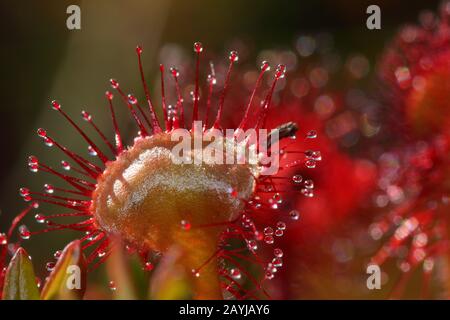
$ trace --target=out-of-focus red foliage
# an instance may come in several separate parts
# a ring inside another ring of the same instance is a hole
[[[304,169],[292,170],[289,175],[301,174],[304,179],[313,179],[315,187],[314,197],[310,198],[298,195],[291,198],[291,209],[299,211],[300,217],[298,223],[289,224],[287,231],[281,246],[285,254],[285,267],[278,282],[279,288],[279,297],[291,299],[338,297],[334,287],[338,284],[333,279],[335,275],[333,269],[336,261],[330,251],[338,231],[351,220],[353,216],[364,214],[362,208],[370,205],[370,198],[375,186],[377,175],[376,166],[371,162],[362,158],[353,157],[340,147],[337,140],[329,137],[332,133],[327,125],[329,119],[323,119],[315,112],[308,112],[304,110],[312,109],[300,99],[288,99],[289,102],[280,103],[284,112],[280,112],[275,109],[269,117],[270,121],[297,121],[300,125],[300,131],[308,132],[311,128],[317,131],[317,137],[311,145],[314,150],[320,150],[323,159],[318,165],[318,170],[309,171]],[[333,100],[338,111],[345,111],[341,100],[337,94]],[[351,127],[354,131],[353,125],[345,122],[355,122],[354,116],[348,116],[341,127]],[[297,138],[302,140],[300,133]],[[340,118],[338,113],[335,118]]]
[[[304,174],[304,179],[312,178],[316,187],[313,199],[300,196],[294,199],[294,207],[301,213],[302,227],[304,232],[317,234],[329,232],[354,212],[373,189],[376,177],[376,167],[368,160],[353,158],[340,149],[336,141],[328,137],[325,128],[325,121],[321,120],[316,114],[311,112],[307,113],[300,110],[305,110],[300,101],[291,101],[289,105],[282,107],[287,111],[271,117],[283,121],[293,119],[302,125],[306,131],[313,128],[317,131],[318,135],[313,144],[314,150],[320,150],[323,160],[318,166],[320,170],[309,171],[301,170],[300,174]]]
[[[450,126],[450,2],[444,2],[439,18],[428,12],[421,14],[421,26],[409,26],[403,29],[387,49],[381,62],[379,72],[382,82],[386,105],[394,110],[395,121],[388,121],[386,136],[396,131],[399,123],[403,122],[403,137],[398,144],[387,146],[379,158],[380,174],[376,201],[380,214],[368,230],[374,240],[382,240],[383,244],[372,258],[372,263],[378,264],[389,271],[391,294],[396,297],[448,298],[450,290],[448,286],[450,275],[448,267],[449,259],[449,235],[448,212],[450,188],[450,159],[449,154]],[[414,285],[421,290],[406,290]]]
[[[421,26],[408,26],[402,29],[387,48],[380,62],[379,74],[383,87],[382,93],[386,99],[386,104],[392,110],[385,110],[388,114],[393,110],[391,122],[391,126],[397,126],[403,122],[405,131],[408,136],[419,137],[426,137],[441,132],[448,132],[450,123],[450,110],[448,102],[450,97],[450,3],[446,1],[443,5],[439,18],[430,12],[425,12],[420,16]]]

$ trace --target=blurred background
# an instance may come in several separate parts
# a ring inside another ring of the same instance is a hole
[[[256,67],[262,55],[281,51],[299,67],[308,57],[308,47],[304,37],[312,35],[326,40],[343,65],[350,56],[363,57],[364,75],[359,78],[358,86],[369,88],[373,86],[371,79],[376,61],[389,41],[403,24],[416,22],[421,11],[427,9],[436,10],[440,1],[434,0],[389,1],[343,0],[316,0],[312,1],[220,0],[210,1],[202,0],[180,1],[171,0],[129,1],[106,0],[86,1],[47,0],[35,1],[16,0],[0,2],[1,63],[0,150],[0,230],[5,230],[14,216],[25,206],[17,190],[23,186],[39,190],[47,180],[43,177],[34,177],[27,168],[26,161],[28,155],[34,154],[47,163],[56,163],[51,154],[43,145],[35,133],[37,128],[44,127],[76,151],[86,147],[56,113],[50,111],[49,102],[53,99],[59,100],[67,112],[76,117],[83,108],[94,115],[99,126],[110,132],[108,115],[105,111],[104,92],[109,89],[108,80],[114,77],[138,95],[142,95],[134,49],[138,43],[144,47],[144,69],[155,84],[159,76],[156,72],[161,60],[181,64],[192,59],[192,43],[201,40],[207,52],[218,58],[226,57],[230,49],[237,48],[241,53],[240,65]],[[71,237],[68,233],[59,237],[44,235],[29,246],[36,263],[45,262],[49,255],[35,248],[43,243],[49,246],[49,253],[59,248]],[[369,31],[366,27],[366,7],[371,4],[378,4],[382,11],[382,30]],[[66,25],[66,9],[71,3],[81,7],[81,30],[67,30]],[[351,157],[364,154],[361,144],[343,141],[339,147]],[[119,109],[120,125],[126,127],[129,120]],[[337,78],[331,86],[340,86]],[[152,91],[157,91],[157,85],[152,85]]]

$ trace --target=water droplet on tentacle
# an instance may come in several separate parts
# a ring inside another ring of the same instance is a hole
[[[112,291],[116,291],[117,289],[116,285],[114,281],[110,281],[108,284],[109,289]]]
[[[45,223],[46,219],[45,221],[45,216],[41,214],[36,214],[35,216],[35,220],[39,223]]]
[[[19,230],[19,234],[22,239],[27,240],[30,238],[31,234],[31,233],[26,225],[21,225],[18,230]]]
[[[203,50],[203,46],[201,42],[195,42],[194,45],[194,52],[199,53],[201,53]]]
[[[49,272],[53,271],[55,267],[56,264],[53,262],[47,262],[46,265],[46,270]]]
[[[241,273],[239,269],[237,268],[232,268],[230,271],[230,276],[235,280],[237,280],[241,278]]]
[[[237,51],[231,51],[229,55],[229,58],[231,62],[237,62],[239,58]]]
[[[143,270],[149,272],[153,270],[154,268],[154,266],[152,262],[149,261],[145,263],[143,267]]]
[[[54,188],[53,186],[49,184],[45,184],[44,187],[45,192],[50,194],[54,193]]]
[[[0,245],[6,245],[7,243],[7,237],[5,233],[0,233]]]

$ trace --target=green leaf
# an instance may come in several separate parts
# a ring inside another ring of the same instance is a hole
[[[7,300],[39,300],[39,291],[37,286],[36,279],[31,259],[28,254],[23,248],[19,248],[10,262],[5,275],[5,281],[3,291],[2,299]]]
[[[150,298],[157,300],[185,300],[193,298],[193,294],[191,276],[187,271],[180,261],[182,258],[182,252],[180,248],[174,246],[166,253],[164,255],[154,272],[151,279],[150,288]]]
[[[82,251],[80,240],[75,240],[66,246],[56,264],[54,269],[49,276],[45,284],[40,297],[44,300],[77,300],[82,299],[86,289],[86,265],[85,258]]]

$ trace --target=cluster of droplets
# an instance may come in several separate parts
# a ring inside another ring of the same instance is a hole
[[[263,231],[263,236],[264,234],[263,240],[265,243],[270,245],[274,243],[275,241],[275,237],[282,237],[284,234],[285,229],[286,231],[286,223],[281,221],[279,221],[278,223],[277,221],[275,228],[274,228],[270,226],[265,227]]]
[[[378,191],[373,198],[374,205],[384,211],[369,227],[368,232],[374,241],[384,241],[380,248],[372,257],[372,263],[381,265],[389,261],[394,261],[396,266],[402,273],[400,280],[395,286],[392,294],[397,298],[401,297],[405,292],[411,274],[422,268],[423,286],[429,288],[429,281],[432,271],[437,268],[436,273],[445,273],[438,261],[447,256],[448,248],[447,222],[446,215],[450,203],[448,195],[449,190],[446,184],[448,180],[448,167],[449,141],[448,137],[439,136],[426,142],[422,140],[382,154],[379,158],[379,170]]]
[[[265,268],[265,279],[270,280],[272,280],[275,276],[275,275],[278,271],[283,265],[283,259],[282,259],[284,254],[282,250],[279,248],[275,248],[273,252],[273,257],[271,261],[267,263],[266,267]]]
[[[311,179],[304,179],[302,175],[298,174],[296,174],[292,176],[292,180],[295,185],[301,186],[301,193],[305,196],[310,198],[314,196],[314,181]]]
[[[276,192],[271,198],[269,198],[268,202],[271,208],[275,210],[277,210],[282,203],[283,203],[283,199],[280,193]],[[269,190],[271,190],[270,188]]]

